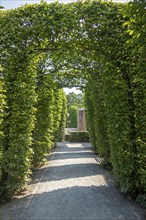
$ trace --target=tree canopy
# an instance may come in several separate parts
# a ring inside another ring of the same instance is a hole
[[[78,107],[79,108],[85,107],[84,106],[84,97],[83,93],[76,94],[75,92],[72,92],[66,95],[67,101],[67,105],[68,107],[72,105],[74,105]]]

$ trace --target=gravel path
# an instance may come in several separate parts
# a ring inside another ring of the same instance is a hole
[[[86,143],[58,143],[58,147],[52,155],[45,166],[38,170],[35,174],[27,192],[22,196],[16,198],[12,201],[0,207],[0,219],[3,220],[15,219],[24,220],[41,220],[45,219],[52,220],[76,220],[76,219],[80,220],[84,219],[89,220],[144,220],[145,210],[137,204],[129,200],[119,192],[114,183],[111,174],[100,166],[98,159],[90,147],[90,145]]]

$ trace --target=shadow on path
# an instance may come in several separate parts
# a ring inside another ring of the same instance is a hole
[[[65,144],[61,143],[52,156],[51,160],[48,161],[47,165],[37,171],[31,184],[28,190],[23,197],[18,197],[11,202],[5,204],[0,207],[0,220],[11,220],[15,219],[24,220],[41,220],[45,219],[52,220],[77,220],[75,219],[82,220],[145,220],[144,213],[145,215],[145,210],[140,206],[134,202],[129,200],[123,195],[119,191],[115,186],[112,176],[108,171],[101,167],[99,163],[96,160],[96,156],[87,144]]]
[[[125,197],[119,194],[118,196],[108,187],[104,186],[100,186],[80,187],[76,186],[74,187],[69,187],[49,192],[44,192],[40,194],[36,194],[32,196],[27,196],[19,200],[13,207],[7,207],[9,212],[10,213],[6,212],[6,216],[1,216],[1,219],[11,220],[9,219],[22,220],[30,219],[35,220],[41,220],[45,219],[52,220],[60,219],[63,220],[76,219],[80,220],[83,219],[90,220],[88,219],[107,220],[144,220],[144,215],[143,218],[141,212],[134,209],[134,206],[131,206],[130,202],[126,201]]]
[[[73,178],[84,177],[88,177],[92,176],[101,175],[105,178],[108,183],[109,181],[109,177],[110,177],[107,172],[107,175],[105,171],[104,175],[103,172],[104,169],[101,168],[100,165],[92,163],[88,163],[84,164],[76,164],[59,166],[55,166],[55,170],[54,167],[50,167],[41,169],[45,174],[42,178],[41,180],[36,180],[32,181],[35,183],[40,182],[47,182],[52,181],[63,180]]]
[[[96,155],[92,152],[79,152],[81,151],[73,153],[72,152],[68,153],[61,153],[59,152],[55,153],[55,157],[51,159],[54,160],[61,160],[62,158],[62,160],[66,159],[77,158],[92,158],[90,157],[94,158],[95,156]]]

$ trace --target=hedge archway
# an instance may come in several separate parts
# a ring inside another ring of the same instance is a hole
[[[145,12],[145,4],[143,1],[136,3],[127,5],[97,1],[78,1],[80,2],[65,4],[56,3],[48,4],[43,2],[39,5],[27,5],[14,10],[6,11],[1,11],[0,20],[1,29],[2,33],[0,37],[1,43],[1,81],[2,99],[1,112],[2,130],[1,134],[2,140],[2,145],[0,150],[1,168],[1,194],[8,197],[24,189],[28,182],[30,177],[32,165],[43,161],[46,151],[63,131],[64,124],[61,125],[63,115],[62,111],[65,105],[65,99],[62,91],[58,89],[70,80],[71,85],[78,83],[85,88],[85,99],[87,110],[88,124],[91,140],[97,152],[104,158],[104,162],[112,165],[114,174],[123,192],[127,192],[132,194],[142,202],[145,203],[146,168],[145,155],[145,145],[146,141],[145,128],[146,124],[145,113],[146,99],[145,94],[145,46],[140,42],[144,34],[138,27],[139,23],[145,26],[145,15],[140,17],[141,14]],[[134,10],[139,10],[139,14],[131,20],[130,16]],[[42,120],[39,119],[44,116],[49,118],[49,123],[44,125]],[[50,63],[44,73],[43,63]],[[60,113],[51,114],[57,107]],[[44,127],[44,131],[40,133],[40,127]]]

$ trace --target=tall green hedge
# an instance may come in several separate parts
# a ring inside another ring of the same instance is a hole
[[[92,120],[94,119],[93,123],[92,124],[89,119],[89,123],[89,130],[94,129],[91,134],[91,141],[94,137],[93,145],[96,151],[103,159],[103,164],[109,164],[110,162],[110,150],[108,134],[107,122],[107,118],[105,110],[104,102],[104,98],[102,93],[102,89],[101,78],[98,72],[98,76],[94,77],[96,78],[91,77],[90,81],[88,83],[85,94],[86,94],[87,110],[87,117],[91,118]],[[89,105],[88,103],[88,99],[90,99]],[[90,127],[91,125],[92,127],[91,129]],[[92,106],[91,104],[92,102]]]
[[[70,142],[89,142],[89,133],[86,131],[72,131],[74,132],[70,132],[69,139]]]
[[[39,165],[45,161],[45,157],[49,150],[53,145],[53,110],[54,104],[53,106],[54,98],[54,91],[52,87],[53,82],[50,76],[42,72],[38,72],[37,83],[37,103],[36,108],[37,106],[36,119],[35,128],[33,132],[33,147],[32,145],[33,151],[33,162],[34,166]]]
[[[54,100],[53,117],[53,129],[54,141],[59,141],[64,140],[65,131],[66,117],[66,101],[65,94],[63,90],[56,87],[54,90]]]
[[[109,140],[111,148],[111,159],[114,173],[120,185],[123,192],[134,192],[135,188],[135,184],[134,183],[136,179],[135,170],[136,172],[136,166],[134,158],[136,156],[135,147],[136,149],[133,131],[133,110],[131,104],[128,102],[133,100],[129,96],[129,89],[125,81],[122,77],[120,73],[116,73],[114,68],[114,75],[112,69],[111,70],[110,77],[103,76],[105,85],[103,86],[104,94],[108,124],[108,130]]]
[[[93,92],[93,100],[88,96],[86,97],[87,109],[87,114],[94,115],[94,124],[92,120],[90,125],[95,128],[97,123],[102,127],[102,121],[97,121],[102,119],[102,115],[99,114],[98,110],[103,102],[107,123],[107,132],[110,148],[110,158],[112,165],[114,174],[121,188],[121,192],[130,193],[135,198],[145,205],[146,197],[145,191],[146,187],[146,153],[145,128],[146,122],[145,111],[146,105],[145,90],[146,86],[145,63],[144,51],[145,46],[143,29],[137,27],[141,25],[145,26],[144,19],[145,21],[145,3],[135,4],[130,3],[123,11],[123,23],[117,21],[117,31],[120,26],[118,40],[112,36],[115,41],[114,46],[116,48],[111,51],[111,44],[106,43],[105,57],[101,56],[99,65],[100,75],[100,84],[94,75],[93,77],[96,81],[96,85],[90,80],[90,86],[87,85],[87,94],[89,89],[91,95]],[[93,143],[96,143],[100,136],[96,129]],[[126,15],[125,10],[131,13],[132,18],[127,19],[128,13]],[[94,111],[94,101],[97,107],[96,114]],[[103,149],[107,146],[102,139]],[[135,18],[134,11],[139,11]],[[100,92],[100,104],[98,101],[98,96]],[[92,108],[90,103],[88,99],[92,100]],[[128,31],[124,28],[128,25]],[[98,86],[97,92],[95,92],[96,86]],[[97,149],[100,147],[97,143]],[[105,135],[103,131],[101,135]],[[88,112],[90,107],[91,112]],[[89,128],[89,132],[91,133]]]
[[[63,89],[62,88],[60,92],[61,94],[61,103],[62,101],[61,106],[62,110],[61,111],[61,118],[59,128],[58,135],[58,139],[55,141],[64,141],[65,139],[65,130],[66,126],[67,114],[67,106],[66,97],[65,93]]]
[[[137,166],[137,170],[136,177],[137,175],[136,183],[136,187],[138,196],[137,199],[146,207],[146,110],[145,112],[146,106],[146,50],[146,39],[145,35],[146,25],[146,1],[136,1],[133,3],[129,3],[128,7],[124,11],[124,15],[130,17],[125,23],[126,28],[128,33],[130,37],[128,41],[126,42],[129,47],[132,47],[133,61],[132,59],[134,65],[131,68],[131,79],[132,83],[133,93],[135,120],[136,136],[135,140],[136,146],[136,157],[133,159],[136,160]]]
[[[72,105],[68,107],[68,112],[67,123],[67,127],[70,128],[77,128],[78,126],[78,108],[79,110],[78,106],[74,105]]]
[[[89,87],[87,86],[86,90],[85,91],[85,101],[86,113],[87,127],[89,132],[89,136],[90,142],[93,144],[91,145],[95,148],[94,149],[98,148],[96,146],[96,138],[95,123],[95,115],[93,101],[91,95],[91,91]]]
[[[3,125],[4,129],[4,134],[5,138],[3,142],[3,154],[2,169],[1,188],[1,192],[6,198],[12,195],[16,192],[25,188],[26,184],[28,183],[31,172],[30,170],[31,164],[32,150],[30,147],[32,143],[32,131],[34,127],[35,111],[34,105],[36,100],[35,85],[36,70],[33,67],[33,59],[31,62],[27,62],[23,56],[22,60],[21,57],[14,60],[9,61],[7,70],[4,71],[4,75],[6,94],[6,100],[7,104],[6,113],[4,117]]]

